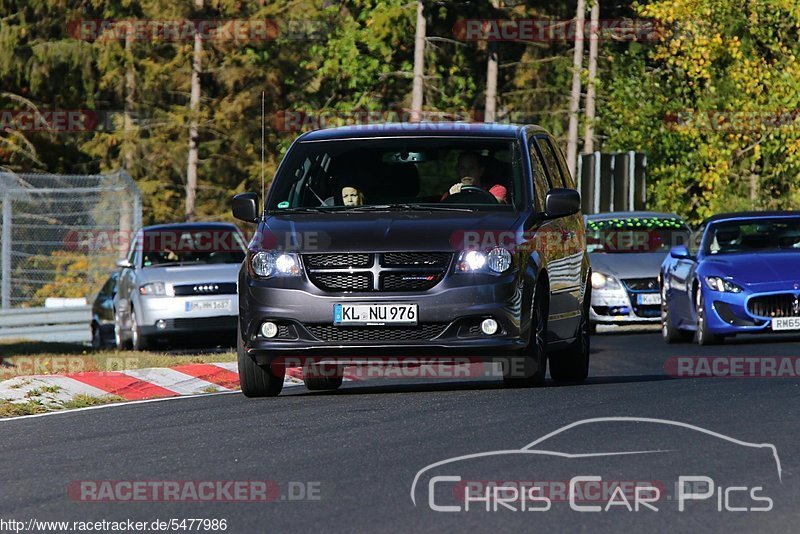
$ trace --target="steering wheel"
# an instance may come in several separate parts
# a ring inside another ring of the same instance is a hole
[[[448,203],[455,203],[463,200],[460,199],[459,195],[479,195],[483,197],[480,203],[489,204],[487,203],[498,204],[499,202],[496,197],[484,189],[480,187],[467,185],[463,185],[459,193],[451,194],[441,202]]]

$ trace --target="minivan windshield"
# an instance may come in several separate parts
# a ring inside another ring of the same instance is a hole
[[[294,145],[287,155],[273,184],[266,208],[271,213],[298,211],[363,211],[393,209],[417,209],[522,210],[525,201],[522,167],[515,141],[506,139],[466,138],[399,138],[388,139],[352,139],[336,141],[301,142]]]

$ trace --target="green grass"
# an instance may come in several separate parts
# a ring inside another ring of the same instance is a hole
[[[193,363],[236,362],[236,353],[232,351],[209,353],[170,354],[162,351],[141,352],[109,350],[93,351],[83,344],[27,341],[0,341],[0,381],[21,376],[40,375],[87,371],[117,371],[155,367],[171,367]],[[95,397],[80,394],[66,401],[48,399],[44,394],[56,393],[62,388],[53,385],[37,387],[29,391],[24,402],[13,402],[0,399],[0,419],[126,401],[122,397],[114,396]],[[28,381],[22,381],[10,387],[22,388]],[[203,393],[215,392],[217,388],[209,387],[204,389]]]
[[[26,341],[0,341],[0,354],[2,354],[0,365],[0,380],[21,376],[57,374],[86,371],[117,371],[155,367],[169,367],[193,363],[236,362],[236,355],[234,351],[210,353],[172,354],[161,351],[145,351],[141,352],[109,350],[92,351],[89,347],[81,344]]]
[[[99,405],[121,402],[125,400],[121,397],[116,396],[100,397],[95,397],[83,394],[80,394],[67,401],[60,402],[56,401],[46,403],[41,400],[34,399],[21,403],[15,403],[5,400],[0,400],[0,418],[6,418],[37,414],[54,411],[80,408]]]

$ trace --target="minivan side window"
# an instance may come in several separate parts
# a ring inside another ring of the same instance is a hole
[[[534,207],[539,212],[544,212],[545,206],[545,198],[547,193],[551,188],[546,175],[539,152],[532,141],[529,146],[529,151],[531,163],[531,170],[533,175],[534,193]]]
[[[559,165],[553,148],[548,139],[543,137],[537,137],[536,142],[543,156],[550,180],[554,187],[558,187],[563,188],[567,187],[566,183],[563,176],[563,171]]]

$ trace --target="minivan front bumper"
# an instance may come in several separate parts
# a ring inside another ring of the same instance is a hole
[[[240,282],[240,323],[245,350],[260,364],[270,364],[277,358],[289,355],[318,356],[348,356],[394,354],[423,355],[428,357],[465,355],[486,360],[526,346],[528,339],[523,339],[522,328],[528,323],[521,320],[531,309],[524,305],[522,286],[517,272],[501,276],[487,275],[449,275],[433,289],[418,292],[324,293],[308,281],[297,282],[298,287],[276,287],[281,281],[253,279],[246,275]],[[418,305],[417,326],[333,326],[334,305],[340,303],[408,303]],[[494,318],[499,326],[497,333],[490,335],[481,334],[479,323],[486,318]],[[279,325],[279,335],[268,339],[261,334],[260,327],[267,320]]]

